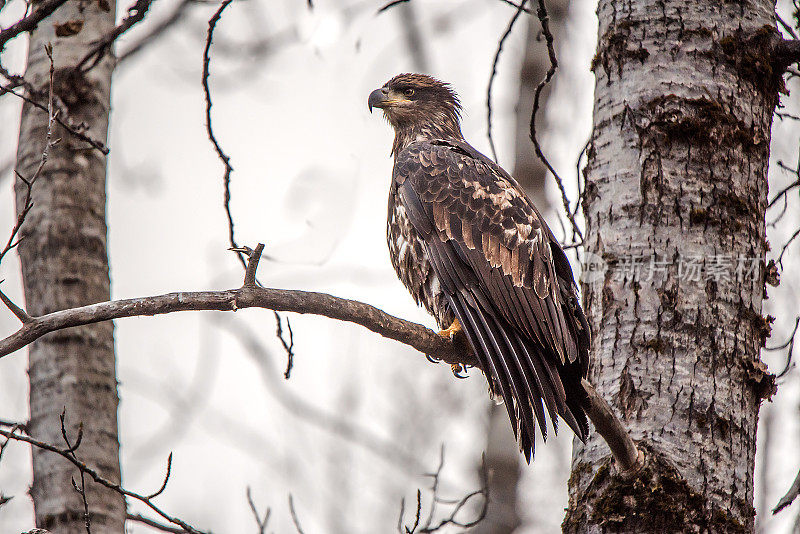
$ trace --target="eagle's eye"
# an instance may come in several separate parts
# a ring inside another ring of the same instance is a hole
[[[407,88],[403,90],[403,95],[407,97],[409,97],[413,96],[415,91],[414,90],[413,88]]]

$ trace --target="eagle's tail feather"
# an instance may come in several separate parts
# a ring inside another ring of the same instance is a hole
[[[580,404],[581,395],[571,382],[570,365],[562,366],[558,365],[555,355],[548,355],[535,343],[521,335],[507,325],[499,324],[503,321],[490,311],[483,310],[479,299],[465,297],[457,292],[451,300],[451,306],[482,366],[489,376],[490,387],[495,394],[500,393],[503,398],[515,435],[527,460],[533,454],[535,421],[538,421],[541,434],[546,440],[546,421],[542,400],[546,407],[554,428],[557,434],[557,417],[561,417],[583,442],[588,432],[588,425],[585,413]]]

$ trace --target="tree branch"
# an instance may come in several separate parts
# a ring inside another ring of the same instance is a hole
[[[59,311],[32,318],[15,333],[0,341],[0,358],[20,349],[48,333],[66,328],[133,316],[150,316],[182,311],[202,310],[233,311],[246,308],[256,308],[319,315],[343,321],[356,323],[387,338],[406,344],[431,357],[445,361],[450,364],[462,364],[474,366],[478,363],[465,344],[444,338],[433,331],[421,325],[392,316],[368,304],[337,297],[324,293],[266,288],[245,284],[242,288],[218,291],[179,292],[161,295],[105,302]],[[249,262],[251,266],[255,263],[255,252]]]
[[[27,436],[16,434],[14,429],[7,431],[0,429],[0,435],[8,439],[27,443],[34,447],[52,452],[64,458],[74,465],[81,473],[90,476],[96,483],[133,499],[140,501],[166,520],[181,527],[184,531],[195,534],[205,534],[201,531],[196,529],[179,518],[171,516],[159,508],[147,497],[126,489],[117,484],[102,477],[97,471],[78,459],[71,451],[78,447],[68,445],[66,449],[62,449],[53,445]]]
[[[88,54],[81,60],[76,69],[85,73],[95,67],[103,58],[110,49],[115,41],[132,27],[143,20],[150,7],[152,0],[137,0],[135,4],[128,8],[128,16],[117,26],[101,39],[98,42]],[[90,61],[92,63],[87,66]]]
[[[800,40],[794,39],[780,39],[775,46],[775,58],[779,65],[785,70],[789,65],[800,62]]]
[[[194,0],[182,0],[166,18],[156,23],[137,41],[125,49],[119,56],[117,60],[118,65],[136,55],[147,46],[157,41],[164,34],[166,30],[183,20],[188,9]]]
[[[586,379],[582,379],[582,385],[588,395],[588,401],[584,406],[590,419],[594,425],[596,430],[604,439],[610,448],[618,469],[623,476],[629,476],[635,474],[644,463],[644,455],[636,446],[634,442],[612,410],[609,405]]]
[[[773,514],[776,514],[792,503],[800,494],[800,473],[799,471],[792,485],[787,494],[782,497],[776,506],[772,511]]]
[[[11,26],[0,32],[0,50],[2,50],[7,42],[22,33],[34,30],[42,20],[50,15],[59,7],[67,1],[65,0],[44,0],[38,4],[37,9],[30,14]]]
[[[317,315],[360,325],[376,333],[414,348],[431,358],[444,361],[452,365],[466,365],[479,367],[477,360],[463,337],[445,338],[422,325],[398,318],[368,304],[317,292],[264,288],[251,283],[264,245],[260,244],[255,251],[250,251],[245,278],[247,282],[241,288],[217,291],[182,292],[99,303],[55,312],[32,318],[16,332],[0,341],[0,358],[22,348],[48,333],[67,328],[127,317],[157,315],[181,311],[197,311],[201,310],[234,311],[246,308],[256,308]],[[608,404],[601,398],[588,381],[582,381],[588,396],[585,408],[597,431],[608,444],[622,474],[635,472],[643,461],[643,456]],[[10,301],[0,292],[3,302]]]

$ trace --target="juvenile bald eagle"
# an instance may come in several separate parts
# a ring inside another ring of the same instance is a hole
[[[503,399],[518,443],[529,463],[533,450],[536,421],[546,439],[546,409],[556,432],[559,415],[583,441],[589,429],[582,403],[586,395],[580,381],[588,372],[589,328],[577,297],[577,289],[569,262],[551,230],[515,180],[504,170],[465,141],[460,130],[460,102],[449,85],[426,75],[400,74],[369,95],[368,108],[381,108],[396,132],[393,147],[394,164],[388,210],[388,242],[392,264],[410,294],[434,316],[446,336],[463,330],[487,378],[491,393]]]

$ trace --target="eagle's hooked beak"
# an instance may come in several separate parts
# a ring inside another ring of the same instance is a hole
[[[368,99],[368,106],[371,113],[373,107],[382,109],[391,101],[388,95],[389,91],[388,88],[383,88],[377,89],[371,92]]]

